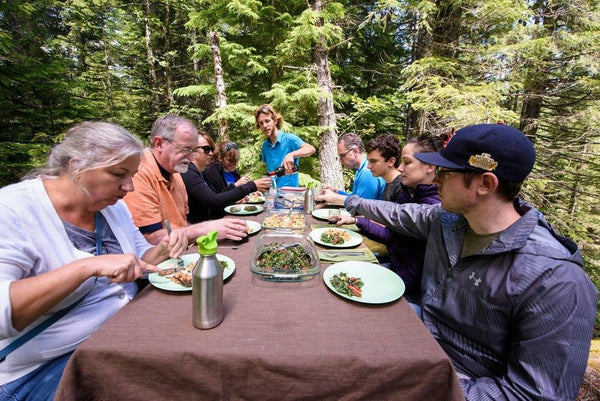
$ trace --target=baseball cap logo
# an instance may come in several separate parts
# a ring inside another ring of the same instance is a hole
[[[490,154],[486,153],[483,153],[478,155],[471,155],[469,159],[468,163],[473,167],[481,169],[488,171],[493,171],[497,167],[498,163],[492,158]]]

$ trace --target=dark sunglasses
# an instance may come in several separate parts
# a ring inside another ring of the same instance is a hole
[[[197,150],[202,149],[205,154],[211,154],[209,153],[214,152],[214,147],[212,147],[208,145],[202,145],[204,146],[199,146],[195,149]]]

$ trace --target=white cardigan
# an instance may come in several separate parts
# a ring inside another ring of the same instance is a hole
[[[75,248],[69,239],[65,229],[49,198],[41,179],[33,179],[10,185],[0,189],[0,228],[3,232],[0,241],[0,349],[47,318],[53,313],[66,307],[90,291],[85,300],[44,331],[10,354],[4,362],[0,362],[0,385],[21,377],[40,366],[44,362],[74,350],[78,344],[88,337],[102,324],[135,296],[138,287],[135,283],[111,284],[106,277],[88,279],[73,293],[22,332],[18,332],[11,324],[11,306],[8,287],[12,281],[43,274],[78,259],[92,256]],[[151,247],[133,223],[131,216],[123,200],[100,211],[110,226],[124,253],[132,253],[140,257]]]

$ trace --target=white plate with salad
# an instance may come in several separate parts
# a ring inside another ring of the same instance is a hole
[[[351,261],[332,264],[323,273],[323,279],[326,286],[332,291],[338,295],[345,298],[359,303],[378,304],[386,303],[394,301],[400,298],[405,292],[405,285],[402,279],[392,271],[377,264],[365,262]]]
[[[354,247],[361,244],[364,238],[358,233],[344,228],[324,227],[312,230],[309,234],[313,241],[324,246],[338,248],[345,248]]]

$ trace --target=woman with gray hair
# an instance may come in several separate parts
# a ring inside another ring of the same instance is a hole
[[[102,122],[84,122],[70,129],[61,143],[53,148],[46,166],[29,174],[24,181],[0,189],[0,225],[6,234],[0,244],[0,394],[9,399],[52,399],[66,363],[73,350],[102,324],[135,296],[138,290],[135,280],[145,272],[158,270],[154,265],[170,257],[178,257],[186,248],[187,242],[181,234],[168,235],[155,247],[149,244],[133,224],[130,213],[121,198],[133,189],[132,176],[136,173],[142,151],[142,143],[121,126]]]

